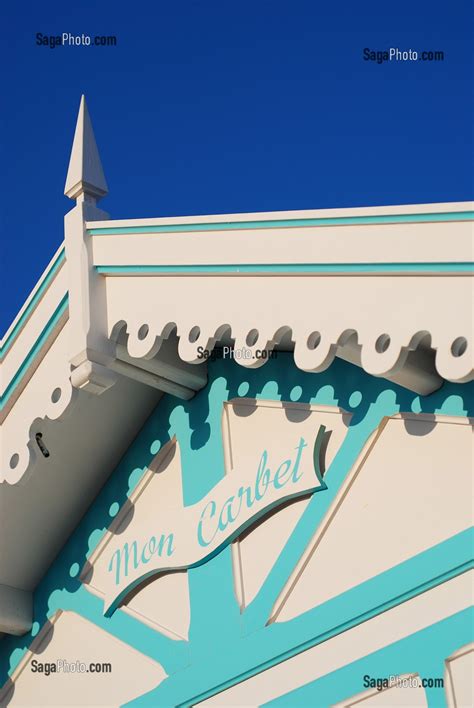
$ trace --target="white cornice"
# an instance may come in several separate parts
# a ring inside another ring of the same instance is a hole
[[[408,214],[414,215],[447,213],[472,211],[474,207],[474,201],[463,201],[461,202],[427,203],[419,204],[395,205],[342,208],[315,209],[282,211],[221,214],[147,218],[137,219],[117,219],[111,220],[106,224],[100,221],[87,221],[87,229],[93,229],[106,227],[144,227],[158,225],[165,225],[215,223],[250,221],[261,221],[311,219],[334,218],[369,217]]]
[[[292,332],[296,363],[305,370],[318,371],[328,365],[335,353],[361,365],[372,375],[396,376],[405,366],[407,353],[425,336],[435,350],[439,377],[462,382],[472,377],[471,313],[472,291],[472,266],[463,266],[472,259],[472,227],[467,221],[452,221],[366,225],[300,227],[200,233],[88,235],[92,223],[98,229],[118,224],[107,220],[83,223],[87,213],[101,213],[92,205],[80,204],[72,211],[68,222],[78,231],[72,238],[72,251],[81,240],[90,263],[76,278],[74,263],[79,264],[82,258],[69,252],[68,268],[58,267],[41,293],[2,365],[2,387],[7,393],[22,367],[22,377],[3,415],[10,409],[54,341],[54,330],[35,354],[35,346],[64,294],[75,299],[73,332],[76,339],[86,332],[91,344],[75,344],[77,354],[69,354],[74,367],[85,361],[83,352],[91,350],[94,366],[87,364],[82,374],[77,370],[72,379],[79,388],[89,385],[97,391],[104,390],[120,375],[131,375],[137,380],[187,396],[178,378],[167,386],[157,368],[149,370],[150,353],[155,356],[168,331],[177,325],[180,355],[186,362],[196,362],[196,346],[212,349],[223,326],[228,325],[237,345],[244,346],[251,328],[260,332],[255,348],[269,349],[277,345],[282,332]],[[115,344],[110,338],[120,322],[127,322],[128,344],[133,363],[113,354]],[[306,351],[305,341],[314,330],[321,333],[321,342],[315,351]],[[422,213],[426,205],[390,207],[391,213]],[[382,334],[391,336],[391,344],[387,352],[377,352],[375,343]],[[463,337],[469,343],[465,353],[455,356],[450,348]],[[431,205],[432,213],[458,211],[461,205]],[[186,340],[191,328],[199,325],[201,334],[192,347]],[[263,306],[248,293],[264,287],[266,296]],[[55,375],[45,395],[43,415],[49,410]],[[87,306],[77,292],[90,288],[96,282]],[[432,372],[418,390],[424,391],[436,382]],[[317,317],[308,302],[325,302]],[[139,340],[137,332],[145,324],[150,329],[146,338]],[[120,221],[120,226],[144,225],[143,220]],[[159,318],[149,310],[158,299],[161,304]],[[18,447],[25,450],[28,426],[25,422],[25,439]],[[219,299],[210,295],[215,287],[219,287]],[[238,215],[238,220],[247,220],[256,215]],[[209,224],[222,216],[204,217]],[[77,211],[85,212],[77,221],[72,218]],[[409,387],[411,377],[398,379]],[[41,404],[33,407],[41,418]],[[92,319],[88,323],[87,310],[90,306]],[[51,264],[58,262],[59,250]],[[391,298],[396,291],[395,307]]]
[[[94,205],[81,203],[74,208],[66,220],[67,267],[58,267],[47,283],[2,363],[2,389],[9,397],[4,406],[2,475],[12,481],[19,480],[30,464],[32,420],[64,413],[69,395],[53,405],[50,397],[57,388],[66,391],[71,385],[58,373],[64,369],[74,387],[97,393],[107,390],[121,375],[186,398],[205,382],[197,356],[198,345],[210,350],[224,337],[235,339],[235,347],[247,347],[249,332],[256,330],[259,337],[249,348],[270,350],[284,342],[294,350],[295,362],[302,370],[319,372],[329,365],[335,354],[363,367],[369,374],[386,377],[423,394],[435,389],[443,379],[462,382],[472,379],[472,256],[473,248],[471,223],[458,220],[337,226],[307,226],[203,232],[139,233],[143,220],[120,221],[120,226],[136,228],[138,233],[91,235],[89,229],[117,226],[112,220],[86,221],[89,214],[101,214]],[[58,347],[53,345],[65,321],[69,325],[63,365],[56,360]],[[426,213],[427,205],[390,207],[390,213]],[[54,327],[50,319],[65,296],[69,308]],[[431,205],[431,213],[459,213],[460,205]],[[177,331],[179,358],[174,358],[167,337]],[[320,332],[319,344],[312,351],[306,343],[313,332]],[[18,408],[35,414],[21,424],[14,408]],[[391,344],[382,352],[380,336],[389,335]],[[208,223],[222,223],[220,214],[203,218]],[[199,327],[199,337],[191,343],[188,335]],[[9,470],[12,456],[19,455],[21,461]],[[256,215],[241,215],[237,219],[248,221]],[[414,353],[421,341],[426,350]]]

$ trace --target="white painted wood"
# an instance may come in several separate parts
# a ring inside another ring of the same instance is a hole
[[[445,674],[446,690],[446,695],[449,708],[471,708],[474,704],[474,643],[461,648],[446,660],[446,670]]]
[[[161,683],[167,676],[161,665],[72,611],[58,611],[37,637],[0,694],[0,704],[15,707],[38,706],[117,706],[122,705],[147,692]],[[77,666],[77,661],[88,669],[90,664],[111,664],[111,671],[66,671],[66,665]],[[55,664],[58,670],[54,674],[38,671],[38,664]]]
[[[46,419],[55,420],[64,414],[73,398],[73,391],[70,381],[70,367],[68,362],[69,346],[69,326],[66,322],[49,346],[43,358],[39,357],[35,370],[25,389],[17,392],[11,409],[7,408],[3,411],[8,414],[1,427],[0,434],[1,438],[0,453],[0,480],[13,484],[19,481],[31,463],[39,452],[35,441],[31,438],[30,429],[34,419]],[[55,391],[60,391],[60,396],[57,400],[52,398]]]
[[[343,344],[356,332],[361,349],[361,365],[370,375],[390,377],[403,367],[409,350],[415,348],[427,334],[436,353],[435,362],[439,376],[451,381],[466,382],[474,376],[474,347],[472,343],[472,277],[390,275],[377,276],[319,275],[241,275],[129,277],[123,275],[105,278],[107,297],[108,335],[112,335],[119,323],[127,323],[129,352],[133,346],[134,356],[147,356],[152,349],[156,352],[156,340],[175,322],[179,338],[179,355],[185,361],[199,363],[198,348],[211,349],[226,325],[230,328],[237,349],[250,348],[252,354],[258,349],[272,349],[279,341],[282,332],[291,332],[296,366],[306,371],[321,372],[331,364],[339,346]],[[458,357],[451,347],[460,335],[466,337],[467,347]],[[261,359],[239,359],[238,364],[254,368],[266,363]],[[248,348],[246,335],[255,328],[259,334],[257,340]],[[310,336],[315,331],[322,335],[317,347],[309,348]],[[387,333],[391,340],[386,348],[378,349],[379,337]],[[412,388],[423,395],[427,393],[423,375],[419,387],[414,381]],[[143,323],[150,327],[145,340],[138,339]],[[200,334],[196,339],[191,336],[195,330]],[[459,303],[467,303],[467,307],[459,307]],[[218,301],[218,308],[210,305]]]
[[[87,202],[79,202],[65,217],[65,243],[69,284],[70,355],[70,363],[75,368],[88,361],[107,366],[114,356],[114,348],[104,333],[107,319],[107,304],[103,280],[95,273],[92,264],[92,245],[84,226],[84,220],[88,214],[100,213],[95,205]]]
[[[284,211],[260,212],[164,217],[114,220],[106,224],[100,221],[91,221],[87,223],[88,228],[98,228],[106,226],[147,226],[168,224],[210,223],[218,223],[261,220],[317,218],[345,218],[365,216],[385,216],[393,214],[429,214],[468,211],[474,209],[474,201],[462,201],[460,202],[444,202],[400,205],[371,206],[342,208],[316,209]]]
[[[71,154],[64,192],[66,196],[75,199],[84,194],[97,198],[101,198],[108,193],[108,189],[98,151],[85,98],[82,94]]]
[[[12,437],[7,434],[2,442],[2,455],[17,450],[21,455],[24,448],[15,448],[12,443],[24,440],[25,454],[33,453],[33,461],[19,483],[0,484],[0,583],[33,591],[111,473],[116,467],[160,399],[160,393],[151,388],[137,385],[125,377],[102,396],[94,396],[76,390],[74,397],[58,420],[54,420],[54,409],[61,406],[63,394],[67,401],[68,392],[67,388],[56,403],[51,402],[51,387],[62,383],[52,375],[62,373],[58,363],[56,372],[53,360],[44,380],[40,371],[31,380],[40,387],[37,398],[41,402],[46,396],[51,406],[50,417],[42,418],[44,408],[34,409],[28,399],[21,397],[1,428],[2,435],[18,416],[16,434]],[[50,453],[48,458],[43,457],[35,441],[36,432],[42,432],[43,441]],[[61,360],[67,363],[67,336]],[[29,432],[32,440],[29,446],[22,435]],[[32,415],[33,423],[26,429],[25,422]],[[66,370],[65,382],[71,387]],[[76,560],[81,563],[84,557],[79,555]]]
[[[473,237],[472,222],[446,222],[329,226],[297,226],[185,232],[103,235],[92,235],[94,266],[149,265],[179,265],[290,264],[358,264],[464,262],[471,262],[473,253]],[[109,228],[115,225],[115,221],[103,221],[102,227]]]
[[[472,421],[466,418],[438,418],[435,423],[432,416],[414,416],[407,418],[398,417],[385,420],[353,469],[288,582],[272,613],[273,621],[287,621],[470,527],[472,522]],[[330,486],[330,473],[327,482]]]

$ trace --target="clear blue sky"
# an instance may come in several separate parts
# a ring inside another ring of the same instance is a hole
[[[3,11],[2,56],[1,318],[0,327],[4,332],[63,238],[63,215],[73,204],[62,195],[80,94],[85,92],[111,194],[100,204],[115,218],[297,209],[463,200],[472,198],[472,125],[473,121],[472,2],[422,0],[321,2],[317,0],[280,0],[108,2],[110,1],[12,2]],[[363,48],[381,51],[390,48],[445,51],[445,62],[387,62],[380,64],[363,60]],[[117,47],[37,47],[35,34],[117,35]]]

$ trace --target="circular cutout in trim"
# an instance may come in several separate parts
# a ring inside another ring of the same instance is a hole
[[[375,348],[377,352],[381,354],[387,351],[390,345],[391,341],[390,336],[386,333],[380,335],[377,339],[375,343]]]
[[[193,326],[189,333],[188,338],[190,343],[193,343],[197,341],[200,336],[201,332],[200,327],[196,325],[197,326]]]
[[[453,342],[451,346],[451,352],[454,357],[459,357],[463,355],[467,349],[468,343],[466,338],[461,336],[456,338]]]
[[[319,331],[313,331],[308,337],[307,342],[307,346],[309,350],[314,350],[319,346],[321,339],[321,335]]]
[[[144,340],[147,336],[149,332],[149,326],[148,324],[144,324],[139,328],[138,333],[138,339],[140,340]]]
[[[249,331],[246,337],[246,342],[247,346],[254,346],[258,340],[259,334],[258,330],[254,328]]]

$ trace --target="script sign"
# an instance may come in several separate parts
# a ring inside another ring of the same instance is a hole
[[[202,564],[216,554],[227,544],[236,538],[251,524],[268,511],[290,499],[327,488],[320,472],[319,462],[325,427],[321,425],[315,438],[310,444],[302,437],[296,437],[286,459],[272,459],[272,454],[265,448],[248,469],[235,469],[218,482],[211,492],[196,504],[178,509],[162,508],[158,514],[140,520],[139,525],[134,527],[133,535],[121,534],[114,538],[107,566],[109,580],[105,600],[105,615],[110,616],[127,594],[146,579],[158,573],[189,568]]]

